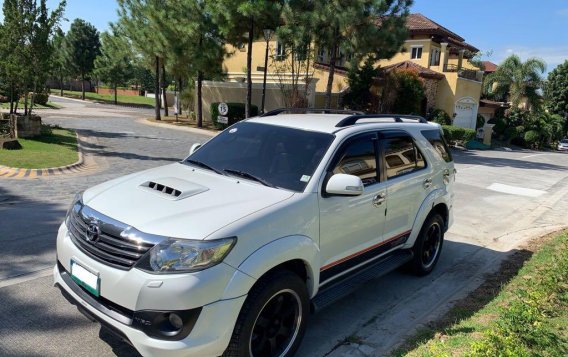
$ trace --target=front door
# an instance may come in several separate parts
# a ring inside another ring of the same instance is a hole
[[[355,269],[377,255],[377,249],[381,242],[385,217],[385,206],[383,202],[386,191],[385,183],[380,180],[378,161],[378,147],[377,134],[373,132],[360,135],[347,140],[340,148],[328,168],[327,177],[339,173],[359,176],[364,184],[364,192],[358,196],[342,196],[326,195],[325,190],[326,179],[319,195],[320,219],[320,247],[322,259],[322,265],[320,277],[320,284],[324,284]]]

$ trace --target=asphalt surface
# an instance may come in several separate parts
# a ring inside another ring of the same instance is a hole
[[[371,282],[348,297],[311,318],[299,356],[377,356],[386,354],[406,337],[451,307],[451,303],[479,285],[484,275],[498,267],[500,262],[526,240],[561,228],[568,223],[568,154],[526,151],[482,151],[453,152],[458,172],[456,185],[455,222],[447,235],[442,256],[435,271],[423,279],[397,272]],[[152,116],[153,110],[134,109],[59,99],[53,99],[64,105],[65,109],[41,111],[44,122],[76,129],[83,138],[81,144],[93,169],[80,175],[19,180],[0,179],[0,336],[0,356],[137,356],[136,351],[87,320],[52,287],[51,269],[54,263],[56,231],[75,193],[101,182],[136,171],[177,161],[185,157],[192,143],[206,141],[210,137],[199,133],[145,124],[140,119]]]

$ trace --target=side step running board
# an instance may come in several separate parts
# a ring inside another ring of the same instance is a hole
[[[360,271],[343,279],[322,288],[315,297],[311,300],[312,310],[314,313],[319,311],[337,301],[349,295],[367,281],[380,277],[389,273],[413,259],[413,253],[409,250],[402,250],[396,251],[391,254],[376,261],[369,266],[364,268]]]

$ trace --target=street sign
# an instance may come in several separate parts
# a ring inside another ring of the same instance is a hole
[[[228,113],[229,109],[227,104],[223,102],[220,102],[218,106],[218,111],[221,116],[226,116]]]
[[[218,116],[217,118],[217,122],[223,124],[228,124],[228,117],[224,116]]]

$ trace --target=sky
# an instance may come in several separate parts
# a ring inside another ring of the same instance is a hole
[[[524,60],[530,57],[540,57],[548,64],[547,72],[568,59],[568,0],[503,0],[483,1],[461,0],[415,0],[410,12],[419,12],[456,33],[487,55],[483,58],[498,64],[510,54],[518,54]],[[117,0],[68,0],[65,15],[67,20],[62,25],[63,30],[67,31],[72,20],[78,17],[90,22],[101,31],[107,30],[109,22],[117,19]],[[60,0],[48,0],[48,7],[54,8]]]

